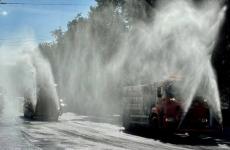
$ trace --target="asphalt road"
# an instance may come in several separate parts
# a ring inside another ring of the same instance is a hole
[[[183,135],[164,136],[164,135],[153,136],[147,131],[140,129],[134,132],[126,133],[121,125],[117,121],[118,116],[114,116],[109,118],[96,118],[85,116],[80,116],[69,113],[64,113],[58,122],[42,122],[25,120],[21,116],[8,118],[4,117],[1,117],[0,126],[0,149],[71,149],[130,149],[134,150],[147,149],[156,149],[163,150],[182,149],[180,150],[189,149],[230,149],[230,143],[228,138],[218,138],[203,136],[201,136],[194,138]]]

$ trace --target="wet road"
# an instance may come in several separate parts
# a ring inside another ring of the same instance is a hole
[[[58,122],[45,122],[31,121],[25,120],[21,117],[9,118],[5,118],[1,119],[0,124],[0,149],[130,149],[134,150],[145,149],[158,149],[162,150],[181,149],[230,149],[228,140],[206,137],[200,137],[195,139],[191,139],[187,137],[176,135],[173,137],[164,137],[158,138],[154,137],[150,137],[146,135],[141,131],[133,133],[124,133],[121,125],[115,123],[114,121],[118,117],[114,117],[114,120],[108,120],[104,118],[103,119],[84,116],[78,116],[74,114],[68,113],[63,114]],[[108,123],[101,123],[106,122]]]

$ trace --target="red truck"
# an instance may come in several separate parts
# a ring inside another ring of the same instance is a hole
[[[136,125],[146,125],[154,129],[173,132],[187,132],[192,134],[197,132],[208,133],[212,132],[221,131],[222,127],[221,123],[219,123],[211,113],[212,113],[205,98],[199,96],[195,96],[189,109],[186,112],[183,105],[185,101],[182,100],[179,93],[181,93],[173,86],[179,81],[173,80],[168,80],[161,82],[156,82],[152,84],[144,85],[132,86],[128,86],[124,88],[124,109],[122,117],[124,127],[128,130]]]

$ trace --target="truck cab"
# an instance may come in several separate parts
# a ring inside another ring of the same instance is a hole
[[[153,129],[165,131],[176,132],[208,132],[218,130],[222,127],[221,126],[212,115],[207,101],[204,97],[198,96],[194,96],[192,103],[189,109],[185,111],[185,102],[182,97],[179,89],[177,88],[179,81],[171,80],[166,81],[158,82],[152,84],[135,86],[130,86],[125,88],[124,97],[124,101],[123,122],[125,129],[129,129],[131,127],[135,127],[135,125],[144,125],[152,128]]]

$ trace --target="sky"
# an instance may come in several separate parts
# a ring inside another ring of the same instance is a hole
[[[26,43],[27,41],[32,40],[38,43],[48,41],[52,41],[53,38],[50,32],[60,27],[64,30],[66,30],[68,22],[72,20],[80,13],[84,16],[87,16],[91,6],[95,6],[96,2],[93,0],[0,0],[0,2],[17,3],[24,3],[26,4],[14,5],[6,5],[0,4],[0,44],[16,45],[22,41]],[[53,4],[51,5],[42,5],[44,4]],[[60,4],[68,4],[66,5],[58,5]]]

